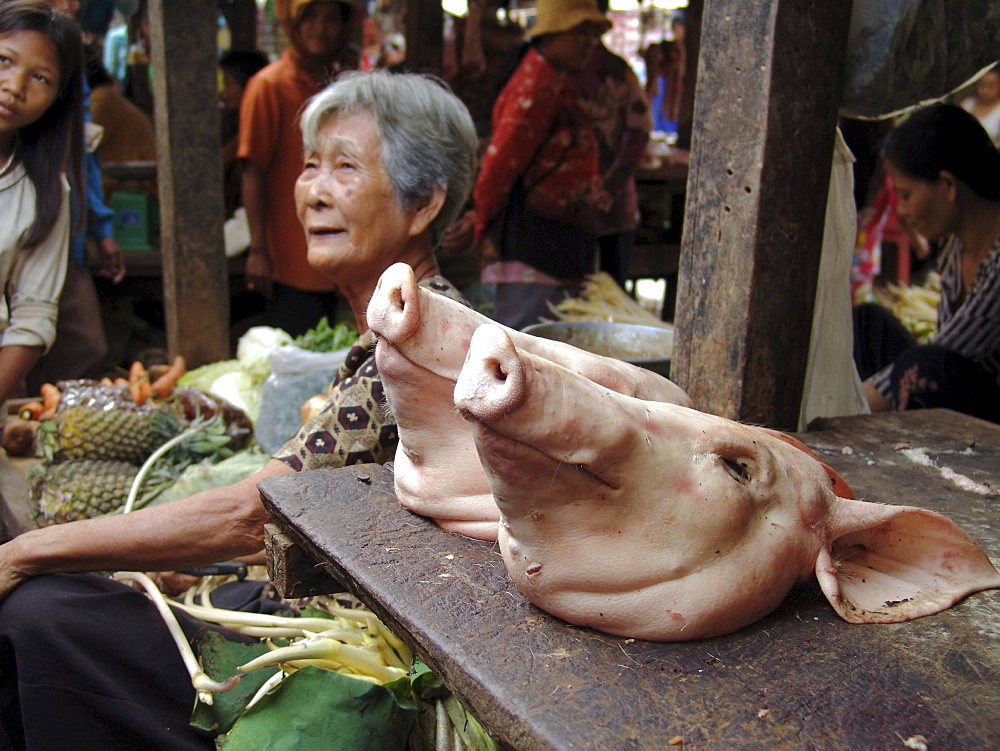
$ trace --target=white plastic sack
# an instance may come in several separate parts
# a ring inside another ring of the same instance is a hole
[[[856,236],[856,218],[853,189],[852,155],[838,129],[835,143],[811,335],[798,427],[802,432],[811,420],[817,418],[869,413],[869,409],[853,359],[853,332],[850,287],[850,271]]]
[[[276,347],[268,356],[271,373],[264,382],[259,416],[255,428],[256,441],[262,450],[270,454],[276,451],[295,434],[301,425],[300,409],[310,397],[325,393],[350,349],[344,349],[327,353],[318,353],[305,350],[293,344]]]
[[[234,213],[224,224],[224,240],[225,254],[227,258],[232,258],[241,254],[249,248],[251,240],[247,215],[244,207],[239,207]]]

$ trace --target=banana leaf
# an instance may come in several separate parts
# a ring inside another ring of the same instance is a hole
[[[302,669],[287,677],[273,693],[263,698],[239,718],[221,744],[222,751],[383,751],[387,749],[404,748],[416,714],[415,709],[401,704],[394,693],[388,689],[333,672],[310,666]]]
[[[191,720],[192,724],[203,729],[227,732],[245,710],[246,705],[274,671],[258,670],[246,674],[236,686],[228,692],[213,694],[213,705],[197,702]],[[202,666],[207,675],[217,680],[224,680],[237,673],[237,667],[267,652],[268,648],[265,643],[246,644],[230,641],[213,630],[205,630],[197,639]]]

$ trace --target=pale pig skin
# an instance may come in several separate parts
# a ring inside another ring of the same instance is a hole
[[[400,434],[394,464],[395,490],[400,503],[413,512],[433,518],[445,529],[474,538],[496,540],[499,515],[477,454],[470,426],[453,407],[453,389],[464,362],[469,343],[476,329],[490,320],[467,306],[418,286],[410,266],[396,263],[383,273],[369,304],[366,321],[378,337],[376,363]],[[571,346],[506,329],[509,335],[525,349],[565,365],[614,390],[648,399],[691,404],[689,397],[675,384],[657,374],[620,361],[591,354]]]
[[[648,402],[614,393],[552,362],[519,349],[501,328],[483,325],[471,340],[468,358],[455,388],[455,404],[474,424],[477,447],[502,516],[498,535],[503,558],[514,583],[535,605],[569,622],[628,637],[672,642],[734,632],[775,610],[795,582],[815,574],[837,612],[850,622],[897,622],[940,611],[973,591],[1000,586],[1000,576],[981,549],[955,525],[938,514],[915,508],[872,504],[836,497],[831,479],[819,461],[766,431],[672,404]]]

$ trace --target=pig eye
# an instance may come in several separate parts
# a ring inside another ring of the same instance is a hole
[[[749,468],[746,463],[735,460],[722,457],[722,461],[730,475],[736,480],[742,484],[746,484],[750,482],[751,478]]]

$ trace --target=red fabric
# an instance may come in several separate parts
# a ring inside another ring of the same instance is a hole
[[[533,47],[526,54],[515,73],[499,96],[493,111],[493,132],[474,190],[477,239],[505,205],[518,179],[523,179],[532,208],[564,221],[577,221],[582,225],[593,225],[596,213],[595,203],[601,190],[596,139],[586,116],[580,108],[577,94],[566,81]]]

